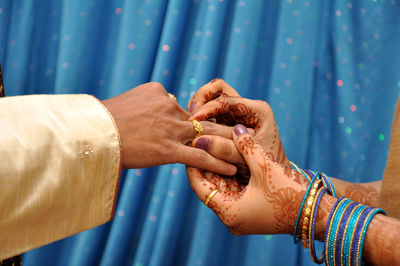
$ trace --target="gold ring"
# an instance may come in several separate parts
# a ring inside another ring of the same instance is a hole
[[[173,94],[169,93],[168,92],[168,96],[172,99],[176,101],[177,100],[175,96]]]
[[[202,136],[203,132],[203,127],[200,122],[196,121],[198,120],[194,120],[192,121],[194,128],[195,132],[196,130],[197,136],[196,134],[195,139],[201,136]]]
[[[208,205],[211,200],[219,190],[217,189],[216,189],[212,191],[209,195],[205,202],[204,202],[207,207],[208,207]]]

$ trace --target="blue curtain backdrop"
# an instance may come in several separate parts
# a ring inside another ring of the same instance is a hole
[[[267,100],[273,108],[287,155],[301,166],[320,170],[342,179],[356,181],[373,181],[381,178],[387,156],[392,115],[400,89],[400,3],[396,0],[307,0],[246,0],[144,0],[81,0],[77,1],[33,0],[0,0],[0,60],[3,66],[7,96],[42,93],[88,93],[104,99],[118,94],[147,81],[158,81],[177,96],[180,105],[185,106],[189,98],[199,87],[215,77],[222,77],[244,97]],[[123,172],[115,218],[107,224],[30,252],[23,256],[25,265],[256,265],[312,265],[308,251],[293,244],[290,236],[252,236],[234,237],[196,197],[190,189],[183,165],[170,165],[156,168],[131,170]]]

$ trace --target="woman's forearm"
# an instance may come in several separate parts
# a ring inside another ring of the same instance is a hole
[[[335,188],[338,197],[344,196],[358,202],[369,206],[378,207],[379,203],[379,199],[382,180],[378,181],[366,183],[354,183],[341,180],[335,178],[331,178]]]
[[[379,214],[372,219],[367,231],[363,248],[363,260],[373,265],[400,265],[400,242],[397,240],[400,239],[400,220],[396,219]],[[337,199],[327,195],[324,195],[318,213],[316,228],[317,238],[322,241],[324,240],[326,227],[328,220],[329,213]]]

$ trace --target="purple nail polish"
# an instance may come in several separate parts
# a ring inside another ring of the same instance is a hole
[[[234,127],[234,131],[237,136],[239,136],[243,134],[247,134],[248,132],[247,128],[244,126],[240,124],[239,124]]]
[[[195,143],[195,147],[198,148],[202,149],[206,151],[208,151],[208,150],[210,146],[210,142],[208,138],[201,137],[197,139]]]
[[[195,110],[196,106],[196,103],[192,103],[190,106],[189,111],[191,113]]]

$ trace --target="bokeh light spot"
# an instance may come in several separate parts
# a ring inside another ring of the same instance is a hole
[[[163,45],[163,51],[168,52],[170,50],[170,46],[168,45]]]
[[[191,85],[195,85],[196,83],[196,79],[194,78],[190,78],[189,81],[190,86]]]

